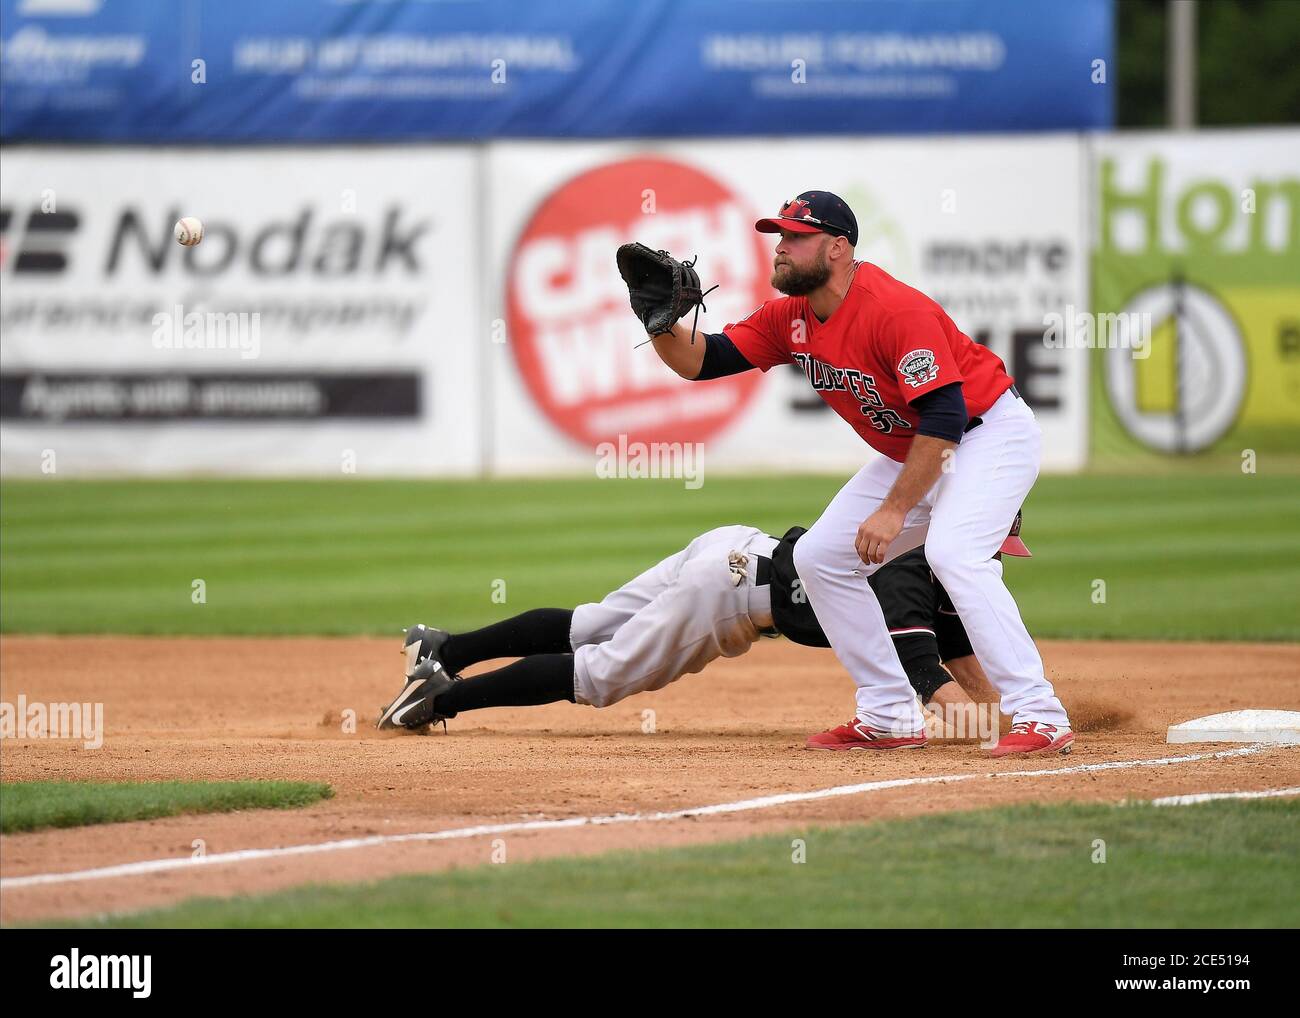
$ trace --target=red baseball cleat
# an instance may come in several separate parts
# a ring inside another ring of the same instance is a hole
[[[855,716],[849,722],[827,731],[810,736],[805,748],[819,750],[885,750],[923,748],[927,743],[927,737],[924,731],[904,736],[897,736],[871,727]]]
[[[1009,733],[1001,738],[996,746],[990,751],[990,756],[999,757],[1014,754],[1022,754],[1056,752],[1063,754],[1070,753],[1075,736],[1071,728],[1039,722],[1020,722],[1013,725]]]

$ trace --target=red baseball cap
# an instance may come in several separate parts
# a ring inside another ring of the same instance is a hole
[[[783,204],[777,216],[758,220],[754,226],[758,232],[777,233],[783,230],[798,233],[822,232],[835,236],[843,236],[855,247],[858,239],[858,226],[853,212],[843,200],[830,192],[818,191],[807,191]]]
[[[999,553],[1019,557],[1032,557],[1031,553],[1019,536],[1022,523],[1022,513],[1018,510],[1008,535],[999,550]]]

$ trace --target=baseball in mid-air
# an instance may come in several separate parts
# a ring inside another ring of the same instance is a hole
[[[185,217],[177,221],[174,228],[174,236],[179,243],[187,247],[196,245],[202,240],[204,233],[203,223],[198,219],[193,217]]]

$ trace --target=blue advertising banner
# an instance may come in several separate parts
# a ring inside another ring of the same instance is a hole
[[[11,141],[194,142],[308,142],[771,135],[959,133],[1102,128],[1112,124],[1112,0],[831,0],[796,4],[749,0],[480,0],[285,0],[0,0],[0,139]]]

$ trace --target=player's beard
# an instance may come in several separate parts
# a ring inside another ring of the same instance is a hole
[[[816,290],[826,284],[830,280],[831,270],[824,250],[818,252],[815,261],[810,267],[800,269],[786,262],[775,268],[770,283],[776,289],[787,296],[803,296]]]

